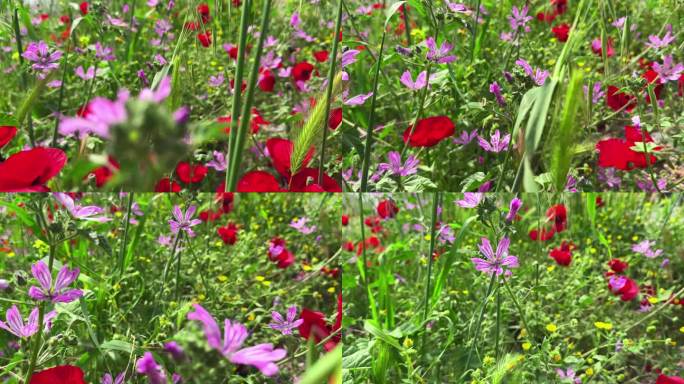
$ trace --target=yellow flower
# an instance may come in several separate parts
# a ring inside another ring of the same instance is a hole
[[[263,285],[268,287],[269,286],[271,285],[271,282],[267,280],[266,280],[262,281],[262,283]]]
[[[334,293],[335,291],[335,287],[331,287],[333,286],[330,287],[326,290],[330,293]]]
[[[599,329],[607,330],[611,330],[613,327],[612,323],[601,322],[599,321],[594,323],[595,327]]]
[[[483,363],[485,366],[494,363],[495,359],[493,357],[489,356],[485,356],[483,360]]]
[[[304,264],[303,263],[302,268],[305,271],[311,271],[312,269],[312,267],[310,265]]]
[[[403,346],[406,348],[411,348],[413,345],[413,341],[412,339],[407,337],[408,338],[405,338],[403,342]]]
[[[546,329],[547,331],[552,333],[556,332],[558,328],[557,327],[555,324],[551,323],[546,325]]]
[[[658,299],[655,297],[649,297],[648,300],[651,304],[655,304],[658,303]]]
[[[259,275],[255,277],[256,280],[261,282],[265,280],[266,279],[262,276]]]
[[[522,347],[524,351],[528,351],[531,347],[531,343],[529,342],[524,342],[522,345]]]
[[[226,282],[228,279],[228,277],[224,275],[221,275],[217,277],[218,281],[222,282]]]
[[[682,333],[684,333],[684,326],[683,326],[678,330]]]
[[[585,370],[585,374],[588,376],[592,376],[594,373],[593,369],[592,368],[588,368]]]
[[[248,321],[254,321],[255,317],[255,314],[254,313],[250,313],[248,316]]]

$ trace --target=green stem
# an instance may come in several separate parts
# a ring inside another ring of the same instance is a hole
[[[497,274],[493,273],[492,274],[485,298],[480,312],[478,318],[476,325],[476,329],[473,340],[469,349],[468,355],[465,367],[466,370],[468,370],[470,365],[471,360],[473,351],[478,341],[482,323],[488,300],[495,283],[496,275]]]
[[[363,192],[367,192],[368,174],[369,171],[370,157],[372,146],[372,138],[375,120],[375,107],[380,69],[382,65],[383,57],[383,53],[386,35],[386,31],[384,29],[383,32],[380,50],[378,55],[377,66],[375,70],[373,93],[371,101],[371,109],[368,124],[365,147],[364,148],[364,156],[362,172],[362,177],[360,191]]]
[[[57,112],[58,116],[56,116],[51,146],[55,147],[57,142],[60,119],[59,113],[61,113],[62,106],[64,94],[64,89],[66,84],[69,54],[71,49],[73,36],[69,40],[71,46],[67,46],[62,71],[62,77],[59,94]]]
[[[430,297],[431,281],[431,274],[433,262],[433,256],[435,244],[435,230],[437,219],[440,193],[435,191],[433,194],[433,207],[431,220],[430,237],[426,283],[425,297],[424,301],[423,324],[426,322],[429,310],[431,307]],[[421,348],[424,350],[427,332],[423,332],[423,338]]]
[[[358,192],[359,200],[360,219],[361,237],[362,263],[360,270],[367,295],[368,301],[371,308],[372,316],[373,320],[378,321],[378,316],[374,300],[368,281],[368,277],[366,268],[367,266],[367,258],[366,254],[365,233],[364,212],[363,203],[363,193]]]
[[[33,337],[31,356],[28,369],[26,376],[25,384],[30,384],[36,364],[41,342],[42,336],[44,316],[44,311],[43,306],[41,303],[39,306],[38,327],[38,331]]]
[[[130,222],[132,206],[133,203],[134,193],[130,192],[128,196],[128,201],[126,214],[125,218],[126,218],[122,243],[119,254],[119,262],[120,276],[124,274],[125,268],[125,257],[128,238],[128,234]]]
[[[495,361],[498,362],[500,354],[499,355],[500,334],[501,312],[500,284],[498,284],[496,290],[496,318],[495,341]]]
[[[21,36],[18,17],[18,8],[15,7],[13,20],[15,36],[19,58],[20,65],[23,66],[24,62],[22,54],[23,52]],[[28,117],[28,131],[31,147],[35,147],[35,138],[33,130],[32,118],[30,114]],[[28,83],[25,72],[21,69],[21,75],[22,85],[24,92],[28,92]],[[23,121],[23,116],[17,116],[17,124],[21,125]]]
[[[474,62],[475,56],[475,48],[477,37],[478,23],[479,25],[480,8],[481,0],[478,0],[476,4],[476,16],[473,25],[472,35],[471,48],[471,64],[473,60]]]
[[[238,54],[236,62],[236,71],[233,89],[233,96],[231,112],[231,119],[227,159],[232,159],[235,149],[237,138],[237,134],[240,106],[241,88],[243,79],[243,75],[245,63],[247,34],[248,24],[248,19],[252,4],[251,0],[246,0],[242,6],[238,48]],[[228,187],[230,180],[230,172],[226,172],[224,191],[231,191]],[[233,167],[229,164],[231,171]]]
[[[318,181],[318,185],[323,185],[323,179],[325,158],[328,130],[328,122],[330,118],[330,113],[332,98],[333,83],[335,74],[340,30],[342,19],[342,10],[343,0],[339,0],[335,30],[333,40],[331,61],[327,80],[326,101],[326,110],[323,131],[323,135],[319,162]]]
[[[405,32],[407,41],[407,45],[409,48],[412,44],[411,33],[409,19],[408,10],[408,6],[406,2],[402,7],[403,9],[403,19],[405,27]]]
[[[505,286],[515,305],[520,317],[523,324],[524,329],[526,330],[527,334],[530,338],[530,339],[534,340],[530,331],[530,328],[528,327],[524,313],[514,294],[511,290],[505,279],[504,280],[504,286]]]
[[[414,119],[410,129],[409,134],[403,146],[401,153],[402,159],[407,149],[414,131],[416,125],[422,114],[424,107],[425,100],[426,100],[429,87],[429,81],[431,73],[431,66],[432,62],[428,61],[426,68],[426,85],[421,95],[420,102],[418,107],[418,111]]]

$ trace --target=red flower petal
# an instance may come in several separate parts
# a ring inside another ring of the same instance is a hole
[[[323,176],[322,185],[317,184],[318,178],[318,170],[313,168],[304,168],[291,178],[290,192],[343,192],[336,180],[324,173]]]
[[[280,192],[281,190],[277,180],[272,174],[264,171],[250,171],[242,176],[237,185],[237,192]]]
[[[181,181],[186,184],[193,183],[198,183],[202,181],[205,177],[208,171],[208,168],[201,164],[193,165],[186,162],[180,162],[176,168],[176,173]]]
[[[40,372],[34,373],[30,380],[30,384],[87,384],[84,380],[84,373],[79,367],[68,365],[61,366],[58,366],[44,370]]]
[[[655,384],[684,384],[684,378],[673,376],[668,376],[660,374],[658,377]]]
[[[49,180],[58,174],[66,164],[67,158],[64,152],[58,149],[39,147],[13,154],[5,161],[0,164],[0,191],[5,192],[18,192],[45,191],[49,190],[43,185]]]
[[[290,178],[291,156],[294,146],[294,145],[289,139],[276,138],[267,139],[266,145],[274,167],[280,175],[288,179]],[[306,155],[302,163],[302,167],[306,167],[313,156],[314,152],[313,146]]]
[[[181,191],[181,187],[177,182],[173,181],[172,181],[168,178],[162,178],[155,186],[155,192],[179,192]]]
[[[569,34],[570,30],[570,25],[566,23],[564,23],[552,28],[552,32],[558,40],[562,42],[566,42],[568,39]]]
[[[17,132],[17,128],[13,126],[0,126],[0,148],[2,148],[14,138]]]
[[[395,217],[399,210],[396,204],[391,200],[383,200],[378,203],[376,208],[378,215],[383,219]]]
[[[342,121],[343,117],[343,109],[341,108],[336,108],[332,110],[331,109],[330,118],[329,116],[328,126],[329,128],[334,130],[338,128]]]
[[[418,122],[412,133],[411,132],[412,126],[407,127],[403,134],[403,138],[404,142],[409,142],[409,146],[414,147],[430,147],[436,145],[442,140],[454,134],[455,130],[455,126],[451,119],[445,116],[436,116],[423,119]]]
[[[304,61],[305,62],[296,63],[292,70],[292,76],[295,81],[308,81],[311,77],[314,70],[314,66],[308,62]]]
[[[315,58],[317,62],[326,62],[328,59],[329,54],[327,50],[323,50],[321,51],[317,51],[313,53],[314,57]]]
[[[616,111],[626,108],[627,111],[630,112],[636,107],[636,100],[634,96],[624,93],[620,92],[618,88],[612,85],[607,88],[606,102],[607,106]]]

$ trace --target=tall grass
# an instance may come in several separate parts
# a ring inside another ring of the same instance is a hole
[[[579,130],[577,125],[577,113],[581,104],[582,94],[582,85],[583,77],[582,72],[578,70],[573,72],[565,96],[563,110],[561,114],[560,122],[553,141],[551,165],[551,171],[556,191],[562,191],[566,183],[567,176],[571,163],[574,151],[574,139]]]

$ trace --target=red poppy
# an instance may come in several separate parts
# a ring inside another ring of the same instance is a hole
[[[684,96],[684,74],[682,74],[679,79],[678,82],[678,94],[680,97]]]
[[[619,274],[624,272],[629,266],[630,265],[626,262],[621,261],[620,259],[614,258],[609,261],[608,264],[612,271]]]
[[[250,171],[242,176],[237,185],[237,192],[279,192],[281,189],[275,177],[270,173],[263,171]]]
[[[17,128],[13,126],[0,126],[0,148],[2,148],[14,138],[17,132]]]
[[[354,245],[352,241],[348,241],[344,243],[343,247],[345,250],[350,252],[354,250]]]
[[[155,192],[180,192],[181,190],[181,185],[174,181],[172,181],[168,178],[164,178],[160,180],[159,180],[155,186]]]
[[[631,112],[636,106],[636,99],[634,96],[621,92],[620,92],[619,88],[611,85],[612,86],[608,86],[606,97],[606,103],[608,107],[615,111],[618,111],[624,108],[626,111]]]
[[[210,18],[210,12],[208,4],[204,3],[197,5],[197,11],[199,14],[201,18],[203,24],[209,23],[208,22]]]
[[[87,1],[82,1],[79,6],[81,14],[85,16],[86,15],[88,14],[89,4]]]
[[[334,130],[338,128],[342,121],[343,117],[343,109],[341,108],[336,108],[331,110],[330,115],[328,122],[328,126],[329,128]]]
[[[323,176],[322,184],[318,184],[318,169],[312,168],[304,168],[293,176],[290,182],[290,192],[342,192],[342,189],[335,179],[324,173]]]
[[[58,366],[34,373],[31,378],[30,384],[87,384],[84,380],[84,372],[78,366],[64,365],[62,366]]]
[[[343,226],[347,226],[349,223],[349,216],[347,215],[342,215],[341,218],[341,222]]]
[[[0,192],[44,192],[49,190],[44,184],[59,173],[66,163],[67,159],[66,155],[63,151],[53,148],[48,148],[39,147],[28,150],[19,152],[12,155],[0,164]]]
[[[201,221],[206,222],[211,222],[216,220],[220,218],[221,217],[223,212],[219,210],[217,211],[207,210],[205,210],[200,212],[198,216]]]
[[[191,21],[184,23],[184,28],[185,30],[194,31],[197,29],[197,24]]]
[[[554,12],[538,12],[536,16],[537,20],[541,22],[552,23],[558,15]]]
[[[414,130],[411,133],[412,126],[407,127],[403,134],[403,138],[404,142],[408,142],[410,147],[431,147],[437,144],[442,140],[454,134],[455,130],[455,126],[451,119],[445,116],[434,116],[419,120]]]
[[[540,241],[547,241],[551,239],[555,235],[555,231],[553,228],[549,229],[544,228],[540,229],[534,229],[529,232],[529,236],[531,240],[535,241],[539,240]]]
[[[399,211],[399,209],[392,199],[386,199],[379,202],[376,208],[378,215],[383,219],[394,218]]]
[[[555,232],[559,233],[566,229],[567,225],[567,212],[566,207],[562,204],[558,204],[551,207],[547,210],[546,215],[549,221],[553,222],[553,227]]]
[[[307,340],[311,337],[313,337],[316,343],[328,338],[324,345],[325,351],[330,351],[334,349],[341,340],[341,335],[339,331],[341,327],[342,315],[342,299],[341,295],[338,295],[338,304],[336,320],[333,326],[328,325],[323,313],[314,311],[304,308],[299,316],[304,322],[298,327],[300,336]],[[334,332],[335,336],[330,337]]]
[[[622,287],[617,291],[612,293],[616,295],[620,295],[620,300],[625,301],[630,301],[637,297],[639,293],[639,287],[637,283],[633,280],[628,277],[625,277],[626,281],[623,287]]]
[[[197,34],[197,37],[203,47],[208,47],[210,46],[212,42],[211,37],[211,30],[206,30],[205,32]]]
[[[295,259],[293,254],[287,250],[285,240],[276,236],[275,238],[271,239],[271,246],[269,247],[268,254],[269,259],[274,262],[278,261],[277,267],[281,269],[285,269],[294,263]]]
[[[108,159],[108,164],[97,168],[90,173],[87,177],[93,177],[95,180],[96,187],[100,188],[106,184],[114,173],[120,169],[120,165],[111,155]]]
[[[614,138],[602,140],[596,144],[596,148],[599,152],[599,161],[598,166],[606,168],[611,167],[623,170],[631,170],[635,168],[644,168],[648,167],[646,156],[645,152],[637,152],[631,149],[638,142],[654,142],[648,132],[632,126],[625,126],[625,140]],[[663,148],[658,146],[653,148],[649,154],[648,163],[653,164],[658,160],[651,152],[658,151]]]
[[[261,71],[257,85],[264,92],[272,92],[276,81],[275,75],[274,77],[271,71],[266,69],[266,70]]]
[[[217,232],[225,244],[233,245],[237,242],[238,229],[237,225],[232,222],[230,222],[225,226],[217,228]]]
[[[565,266],[569,266],[572,260],[572,251],[575,247],[573,243],[569,242],[563,241],[560,246],[551,250],[549,256],[555,260],[558,265]]]
[[[566,42],[568,39],[569,34],[570,30],[570,25],[566,23],[562,23],[562,24],[552,28],[552,32],[555,36],[560,42]]]
[[[648,84],[655,84],[653,91],[655,95],[657,100],[660,100],[662,92],[664,85],[660,83],[658,73],[650,68],[642,74],[642,78],[646,80]],[[647,103],[651,103],[650,95],[646,91],[645,98]]]
[[[272,138],[267,140],[266,145],[274,167],[279,174],[288,180],[291,175],[291,156],[294,146],[293,142],[287,139],[277,138]],[[313,146],[307,153],[303,159],[301,167],[306,167],[313,156],[314,152]]]
[[[232,192],[225,192],[225,183],[221,183],[216,190],[215,201],[221,205],[221,209],[224,213],[228,213],[233,209],[234,193]]]
[[[177,166],[175,171],[179,178],[182,182],[187,184],[194,183],[198,183],[202,181],[205,177],[208,171],[207,167],[201,164],[193,165],[187,162],[180,162]]]
[[[296,64],[295,65],[292,70],[292,76],[295,81],[302,81],[306,82],[310,79],[314,70],[314,66],[308,62],[304,61]]]
[[[325,62],[328,60],[329,52],[326,50],[320,50],[322,51],[317,51],[313,53],[313,55],[316,61],[319,62]]]
[[[675,376],[668,376],[661,374],[660,374],[657,379],[655,384],[684,384],[684,378],[679,377]]]

